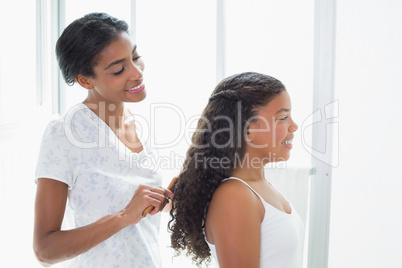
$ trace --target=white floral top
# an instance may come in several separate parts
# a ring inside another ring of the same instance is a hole
[[[143,144],[143,151],[138,154],[131,151],[122,143],[108,126],[84,104],[78,104],[60,118],[49,123],[43,137],[37,165],[36,178],[50,178],[68,184],[68,204],[67,209],[72,218],[72,229],[87,225],[106,215],[114,213],[124,208],[131,199],[139,184],[160,186],[162,180],[150,163],[154,163],[155,156],[147,144]],[[69,262],[67,267],[135,267],[140,268],[161,267],[158,238],[160,215],[156,214],[142,219],[138,224],[127,227],[85,253],[80,255]]]

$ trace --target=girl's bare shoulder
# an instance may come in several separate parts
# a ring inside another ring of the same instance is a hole
[[[212,210],[214,211],[216,210],[220,215],[225,214],[233,214],[231,215],[225,215],[231,217],[237,217],[242,215],[251,213],[261,216],[264,212],[263,206],[261,202],[257,196],[247,185],[240,181],[230,179],[223,182],[216,190],[213,195],[208,211]]]

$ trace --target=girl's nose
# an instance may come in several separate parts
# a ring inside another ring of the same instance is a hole
[[[292,124],[290,125],[289,130],[290,132],[294,132],[298,129],[298,125],[292,120]]]

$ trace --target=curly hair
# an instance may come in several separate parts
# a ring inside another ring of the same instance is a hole
[[[168,228],[171,232],[171,244],[177,255],[186,250],[186,255],[192,255],[192,260],[199,266],[204,262],[209,263],[211,254],[204,235],[204,222],[210,202],[215,191],[224,178],[230,177],[238,161],[244,157],[245,139],[248,129],[248,124],[256,114],[257,109],[267,104],[278,94],[285,90],[285,86],[278,80],[270,76],[252,72],[246,72],[226,78],[217,85],[210,98],[198,122],[197,128],[192,137],[192,143],[187,152],[183,167],[176,183],[173,188],[174,196],[172,203],[171,217]]]
[[[79,74],[89,77],[95,77],[93,69],[97,63],[97,56],[104,48],[117,38],[119,33],[124,32],[128,33],[128,24],[124,21],[113,17],[105,13],[90,13],[76,20],[66,27],[56,43],[56,54],[60,69],[67,84],[72,86],[75,82],[75,77]]]

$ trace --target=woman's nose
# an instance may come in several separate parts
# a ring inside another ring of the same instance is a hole
[[[143,64],[140,64],[132,63],[130,70],[130,74],[131,76],[134,80],[138,80],[142,78],[143,76],[143,72],[144,68]]]

